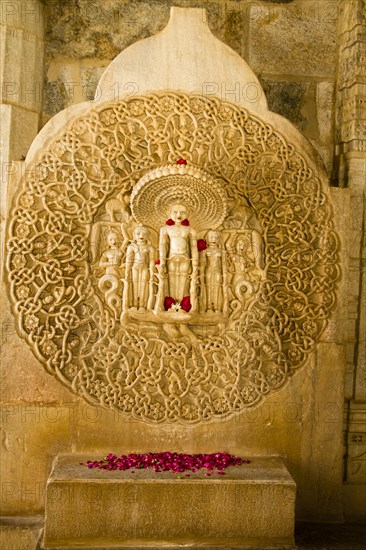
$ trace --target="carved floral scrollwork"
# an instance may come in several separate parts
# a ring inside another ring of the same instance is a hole
[[[256,404],[283,385],[304,364],[335,303],[336,284],[339,278],[337,237],[333,230],[331,206],[314,169],[280,133],[242,108],[213,98],[167,92],[102,106],[79,117],[39,154],[38,162],[26,174],[10,215],[7,262],[9,291],[20,333],[49,372],[93,405],[107,406],[141,421],[195,423],[232,415]],[[178,202],[170,200],[174,226],[162,226],[165,213],[163,206],[150,210],[149,204],[165,205],[172,185],[179,191]],[[169,290],[173,293],[173,311],[164,311],[164,300]],[[192,226],[180,219],[178,209],[192,214]],[[186,159],[187,168],[172,169],[177,159]],[[154,198],[155,188],[168,190]],[[207,193],[199,194],[207,181]],[[138,194],[146,191],[147,202]],[[159,186],[150,187],[161,177]]]

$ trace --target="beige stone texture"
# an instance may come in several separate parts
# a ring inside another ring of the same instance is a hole
[[[343,417],[343,409],[342,405],[344,396],[343,382],[344,354],[344,347],[338,344],[330,343],[319,343],[316,360],[317,368],[314,383],[314,405],[316,412],[319,404],[323,414],[323,420],[318,422],[316,415],[312,418],[314,423],[309,434],[310,445],[306,447],[306,438],[302,437],[302,451],[301,455],[304,466],[306,483],[303,487],[303,497],[305,502],[312,503],[312,512],[319,520],[338,521],[342,516],[342,487],[340,481],[342,477],[342,471],[343,441],[341,428]],[[316,499],[313,493],[314,487],[318,487]],[[332,388],[329,382],[332,378]]]
[[[168,24],[162,32],[150,38],[137,42],[119,54],[111,63],[99,82],[101,93],[100,102],[114,101],[140,93],[169,89],[174,90],[201,91],[203,95],[213,95],[242,105],[259,114],[267,110],[267,102],[257,78],[245,61],[227,46],[212,35],[204,19],[204,11],[197,9],[186,10],[174,7],[171,10],[171,17]],[[164,50],[164,64],[161,63],[161,54]]]
[[[20,183],[21,179],[25,173],[25,163],[22,161],[6,161],[4,155],[0,173],[1,181],[0,196],[1,230],[3,236],[6,231],[6,224],[9,211],[11,207],[12,200],[15,192]],[[4,239],[1,240],[1,283],[4,283],[5,255],[6,244]],[[1,153],[5,155],[10,141],[2,141],[3,133],[0,137],[1,143]],[[5,107],[4,112],[7,113],[8,107],[10,106],[2,105],[0,108]],[[5,287],[1,289],[5,293]],[[10,137],[8,132],[6,137]]]
[[[152,426],[128,420],[118,413],[91,406],[79,400],[75,403],[72,393],[64,404],[50,403],[46,407],[39,403],[5,403],[3,410],[4,441],[11,441],[12,448],[3,453],[4,480],[8,483],[2,502],[5,514],[30,510],[35,513],[42,510],[44,491],[52,459],[56,453],[73,451],[79,453],[100,453],[100,458],[108,452],[120,453],[138,451],[142,452],[168,450],[182,452],[214,452],[224,450],[244,456],[251,455],[280,455],[285,457],[286,464],[298,487],[297,500],[297,514],[299,518],[315,519],[331,517],[339,520],[342,516],[339,504],[339,492],[341,488],[341,441],[342,407],[338,400],[342,377],[340,372],[342,365],[337,356],[339,346],[329,343],[317,363],[312,362],[300,373],[293,378],[281,392],[270,397],[261,406],[247,411],[228,421],[212,422],[203,426],[190,427],[173,425]],[[327,386],[330,377],[333,385],[324,395],[316,392],[316,385]],[[38,367],[39,380],[54,381]],[[18,452],[26,438],[28,444],[25,451]],[[23,378],[28,381],[28,372],[23,372]],[[14,394],[17,383],[14,379]],[[328,466],[331,459],[334,466]],[[339,369],[334,368],[335,361]]]
[[[364,223],[366,208],[365,191],[366,161],[365,154],[361,153],[347,153],[346,158],[348,166],[350,195],[350,206],[352,214],[351,221],[348,227],[349,240],[348,245],[348,262],[349,266],[348,287],[348,332],[347,336],[348,354],[347,358],[348,368],[348,377],[347,397],[362,403],[366,401],[366,292],[365,273],[361,266],[365,262],[366,252],[365,244],[366,240]]]
[[[43,84],[44,75],[43,8],[43,3],[37,0],[29,2],[16,0],[12,2],[3,2],[1,8],[0,43],[0,87],[1,129],[0,156],[2,189],[7,180],[9,162],[24,158],[39,128],[39,114],[42,110]]]
[[[355,399],[361,401],[366,402],[366,306],[365,302],[366,294],[366,278],[365,269],[361,274],[361,285],[360,308],[358,328],[357,351],[357,365],[355,385],[356,386]]]
[[[288,4],[269,4],[260,1],[252,3],[250,10],[250,47],[248,60],[252,68],[257,74],[270,75],[304,75],[316,77],[329,77],[333,79],[336,65],[336,26],[338,1],[312,3],[307,0],[296,0]]]
[[[43,518],[39,517],[25,518],[20,518],[11,517],[7,518],[2,518],[0,528],[0,546],[2,550],[35,550],[37,549],[43,525]]]
[[[366,502],[365,493],[366,473],[364,460],[366,449],[366,308],[365,260],[366,256],[365,209],[366,169],[366,127],[364,123],[366,100],[365,72],[366,0],[342,0],[340,4],[340,13],[338,23],[338,63],[336,109],[336,145],[338,184],[349,188],[350,198],[350,218],[346,265],[348,282],[346,322],[347,327],[346,346],[346,362],[345,445],[345,461],[344,510],[347,518],[359,519],[366,516]]]
[[[12,160],[20,160],[25,157],[34,138],[38,131],[38,122],[39,116],[35,112],[26,110],[14,105],[0,104],[1,132],[0,144],[1,150],[1,168],[2,176],[6,175],[7,170],[9,165]]]
[[[0,542],[2,550],[36,550],[37,540],[35,537],[33,532],[28,529],[24,527],[0,526]]]
[[[345,520],[351,522],[356,520],[363,522],[366,515],[366,484],[364,483],[357,484],[351,483],[345,483],[343,487],[343,505],[345,513]]]
[[[1,19],[1,24],[11,28],[18,29],[34,35],[43,41],[44,31],[44,2],[37,0],[31,0],[28,2],[24,2],[24,0],[13,0],[10,2],[6,3],[2,6]]]
[[[34,139],[27,153],[26,160],[27,165],[31,162],[37,159],[43,146],[40,144],[45,144],[57,135],[61,128],[62,128],[69,124],[75,118],[79,115],[84,114],[87,110],[91,108],[91,104],[88,102],[83,102],[66,108],[62,111],[58,113],[49,120]]]
[[[89,0],[66,1],[46,4],[46,12],[56,18],[57,25],[53,24],[53,18],[47,17],[46,33],[47,47],[47,60],[51,62],[59,56],[66,58],[95,59],[111,60],[123,50],[138,40],[155,34],[165,27],[169,19],[170,6],[189,8],[205,8],[204,20],[208,22],[213,33],[245,58],[245,32],[249,19],[249,8],[250,0],[153,0],[134,0],[126,2],[125,0],[109,0],[105,2],[95,2],[91,8]]]
[[[225,476],[208,478],[200,471],[187,478],[177,479],[177,475],[170,472],[157,473],[147,470],[132,472],[90,470],[80,464],[89,458],[84,455],[59,456],[47,484],[46,513],[44,544],[46,548],[76,544],[91,547],[105,544],[125,546],[148,544],[158,548],[171,544],[213,546],[262,548],[279,545],[283,548],[293,548],[295,484],[280,458],[253,458],[249,464],[227,468]]]
[[[309,37],[314,28],[318,37],[322,25],[334,27],[337,0],[323,0],[310,7],[309,2],[302,5],[283,3],[273,4],[248,0],[234,1],[213,0],[205,3],[193,0],[157,0],[153,6],[143,1],[125,3],[121,0],[116,0],[106,3],[95,3],[92,8],[83,0],[76,2],[56,3],[56,24],[48,23],[46,37],[47,73],[45,85],[44,124],[53,115],[74,103],[92,99],[92,89],[96,92],[95,98],[100,100],[101,90],[97,85],[101,69],[123,50],[139,39],[146,38],[163,29],[169,21],[169,6],[205,8],[206,12],[201,19],[208,24],[211,33],[248,61],[249,46],[264,49],[255,32],[250,36],[250,24],[257,25],[257,17],[251,17],[251,9],[257,7],[259,13],[267,22],[267,15],[272,22],[277,21],[276,31],[280,37],[285,35],[292,20],[294,27],[303,17],[306,30],[303,37],[298,37],[299,44],[291,43],[291,49],[285,39],[281,45],[282,65],[287,64],[287,57],[304,56],[303,41],[310,42]],[[333,152],[333,135],[324,144],[322,136],[328,133],[328,113],[332,105],[328,105],[324,111],[324,88],[334,85],[330,80],[317,83],[318,77],[309,77],[309,72],[300,63],[290,76],[287,70],[270,75],[265,79],[272,84],[265,90],[270,103],[270,109],[286,117],[314,143],[330,175]],[[236,102],[240,93],[245,93],[239,82],[232,82],[219,78],[218,82],[220,95]],[[135,94],[138,84],[137,80],[118,85],[117,79],[113,84],[113,93],[121,92],[126,84],[126,94]],[[311,34],[311,48],[322,50],[322,44],[317,42]],[[327,55],[335,59],[335,44],[334,39]],[[318,109],[315,108],[315,88],[319,84],[317,95],[319,102]],[[252,86],[247,92],[255,92]]]
[[[0,317],[1,323],[0,381],[2,402],[10,405],[22,403],[33,403],[37,406],[43,403],[71,403],[78,399],[52,377],[39,367],[39,363],[30,350],[18,336],[16,322],[10,311],[9,302],[3,287],[0,292],[0,297],[2,305]]]
[[[38,134],[31,146],[26,159],[27,164],[34,160],[39,150],[76,116],[84,113],[93,106],[155,91],[172,90],[201,93],[208,97],[213,96],[245,107],[253,113],[265,118],[276,129],[280,130],[295,147],[301,148],[302,154],[311,162],[318,157],[319,167],[319,176],[325,178],[324,165],[307,139],[285,118],[268,110],[266,97],[256,75],[245,61],[226,45],[219,41],[209,30],[204,9],[184,10],[173,6],[171,13],[171,17],[166,28],[155,36],[139,41],[120,53],[108,66],[101,78],[96,89],[96,96],[93,104],[86,102],[70,106],[53,117]],[[164,51],[164,63],[162,64],[162,51]]]
[[[357,282],[354,283],[349,265],[349,251],[351,235],[350,226],[351,198],[351,193],[349,189],[332,187],[330,191],[331,194],[337,233],[340,240],[340,255],[341,277],[337,301],[337,306],[328,327],[322,337],[322,341],[330,341],[339,343],[344,345],[345,361],[345,376],[344,380],[345,396],[346,399],[352,398],[353,393],[354,375],[354,349],[355,319],[351,326],[345,320],[349,318],[349,300],[351,295],[357,292]]]
[[[45,102],[44,106],[44,110],[48,118],[56,114],[61,110],[78,103],[88,101],[92,108],[95,98],[100,100],[101,91],[98,86],[98,82],[108,63],[104,61],[99,62],[95,60],[72,60],[61,58],[53,62],[49,67],[46,77],[44,95]]]
[[[286,464],[298,487],[297,500],[297,514],[299,518],[324,519],[328,517],[338,520],[342,518],[341,500],[342,458],[342,405],[340,399],[342,392],[342,347],[336,344],[322,344],[316,361],[310,361],[306,368],[292,379],[281,392],[271,396],[260,406],[242,413],[233,419],[213,422],[201,426],[191,427],[171,425],[151,426],[127,420],[120,414],[82,404],[78,408],[78,416],[74,451],[82,453],[100,452],[101,456],[107,452],[119,453],[136,451],[143,452],[165,450],[184,452],[216,452],[223,449],[242,456],[251,455],[280,455],[285,457]],[[332,388],[328,388],[330,377],[332,381]],[[328,387],[326,393],[322,393],[324,387]]]
[[[204,23],[208,22],[211,32],[240,55],[245,57],[245,43],[249,18],[249,10],[242,2],[215,0],[203,3],[199,0],[166,0],[156,1],[153,5],[148,1],[126,2],[119,0],[92,4],[84,0],[76,2],[57,2],[51,14],[56,17],[56,25],[47,23],[46,38],[47,73],[45,87],[45,107],[46,118],[77,101],[90,100],[95,96],[90,94],[99,80],[98,72],[123,50],[138,40],[155,34],[163,29],[169,21],[169,11],[171,6],[199,8],[203,7],[208,11],[201,16]],[[84,85],[85,73],[92,73],[92,81]],[[46,4],[46,11],[51,12],[51,6]],[[72,80],[68,79],[67,73],[72,73]],[[130,86],[129,91],[134,91]]]
[[[25,346],[18,334],[18,328],[10,306],[4,281],[5,274],[4,270],[7,258],[6,240],[1,238],[1,277],[0,298],[1,307],[0,312],[0,340],[1,344],[0,351],[0,378],[1,400],[6,406],[21,403],[53,403],[72,402],[78,399],[73,395],[40,368],[38,362],[30,350]],[[3,163],[1,177],[2,181],[1,190],[1,235],[6,234],[6,221],[13,197],[26,170],[25,162],[19,161],[10,163]],[[1,108],[14,110],[12,106],[2,105]],[[17,140],[13,139],[12,143],[17,144]]]
[[[333,121],[334,113],[333,100],[334,86],[332,82],[323,81],[318,83],[310,80],[306,77],[287,77],[279,76],[263,77],[260,80],[267,98],[270,111],[280,114],[294,124],[310,141],[319,154],[325,165],[328,175],[332,172],[334,132]]]
[[[214,422],[192,428],[173,425],[151,426],[127,420],[117,413],[92,407],[72,395],[43,370],[16,333],[14,323],[7,308],[2,325],[3,353],[3,443],[5,494],[2,498],[3,514],[42,512],[45,486],[53,458],[60,452],[92,453],[171,450],[195,452],[225,450],[243,455],[281,455],[297,485],[297,515],[301,519],[342,520],[342,392],[344,372],[344,299],[346,288],[343,282],[338,297],[338,306],[316,354],[311,357],[306,367],[291,380],[284,389],[268,398],[265,403],[228,421]],[[330,116],[327,105],[332,84],[323,78],[331,78],[334,62],[333,23],[301,15],[299,21],[285,11],[289,6],[269,6],[256,1],[252,6],[251,61],[255,70],[270,74],[309,74],[322,81],[312,87],[315,100],[309,111],[314,112],[317,99],[319,135],[314,137],[316,143],[330,135]],[[85,101],[56,115],[37,136],[28,152],[27,161],[34,160],[46,143],[74,118],[91,107],[91,102]],[[74,77],[78,81],[90,82],[93,64],[76,62],[63,74],[61,68],[63,61],[59,58],[49,71],[49,81],[73,82]],[[332,197],[343,248],[349,226],[349,194],[347,189],[332,189]],[[278,115],[269,115],[268,119],[276,125],[288,139],[303,148],[305,156],[313,157],[312,148],[293,126]],[[92,49],[90,55],[95,55],[96,47],[88,35],[78,38],[69,33],[52,46],[64,56],[68,40],[72,48],[77,41],[83,49],[87,43]],[[217,79],[220,93],[236,89],[227,75],[225,66]],[[105,59],[120,51],[119,47],[109,52],[110,44],[104,41],[108,50],[98,62],[102,66]],[[234,52],[230,52],[233,75],[239,61],[233,61]],[[165,87],[172,83],[165,66]],[[296,47],[292,58],[288,44],[290,39]],[[268,10],[277,16],[265,24]],[[278,30],[280,22],[289,30],[287,35]],[[168,20],[168,10],[164,8],[166,15],[161,20],[161,29]],[[354,178],[362,182],[362,172],[360,168]],[[71,101],[65,90],[65,106]],[[201,92],[203,81],[194,83]],[[334,9],[334,2],[328,2],[330,11]],[[268,56],[262,55],[265,42]],[[254,73],[247,71],[246,76],[252,79]],[[325,177],[320,162],[320,176]],[[137,58],[145,61],[142,52]],[[348,264],[342,255],[343,267]],[[82,54],[75,50],[75,58]],[[108,78],[114,83],[112,72]],[[140,38],[145,31],[140,29]]]
[[[318,83],[316,88],[317,110],[317,117],[319,132],[319,137],[322,144],[330,144],[333,140],[334,124],[333,120],[334,116],[334,83],[324,81]]]
[[[24,402],[17,405],[9,403],[4,403],[1,408],[1,436],[2,440],[1,455],[1,496],[0,515],[4,516],[41,514],[44,510],[45,482],[51,470],[53,459],[59,452],[71,452],[74,427],[74,416],[72,403],[60,406],[56,404],[47,406],[34,402],[30,403]]]
[[[339,251],[340,263],[340,276],[338,293],[337,297],[336,306],[331,317],[336,321],[336,328],[332,340],[329,340],[322,334],[322,341],[332,341],[340,344],[344,344],[347,336],[347,327],[344,321],[347,315],[347,301],[350,290],[348,278],[345,276],[348,271],[348,255],[350,236],[350,222],[351,194],[349,189],[343,188],[331,187],[330,192],[335,228],[340,244]]]
[[[35,35],[21,29],[1,26],[1,47],[0,98],[2,102],[20,106],[25,109],[40,113],[42,106],[43,68],[43,41]]]
[[[334,83],[324,81],[318,83],[316,86],[317,121],[318,138],[316,138],[315,146],[318,150],[324,161],[328,174],[331,175],[333,167],[334,153]]]
[[[366,406],[364,402],[350,401],[345,412],[346,427],[345,432],[345,449],[347,457],[347,462],[346,479],[349,484],[353,483],[356,484],[366,483],[366,466],[364,458],[366,451]]]

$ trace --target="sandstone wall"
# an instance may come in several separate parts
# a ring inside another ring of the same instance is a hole
[[[127,2],[120,0],[90,3],[86,0],[59,2],[55,0],[45,3],[48,16],[46,20],[46,32],[44,112],[45,120],[69,105],[85,100],[92,101],[96,92],[98,98],[97,83],[104,69],[117,54],[137,40],[154,34],[166,27],[169,17],[169,10],[172,5],[186,7],[204,7],[207,11],[208,24],[213,33],[246,60],[260,79],[268,98],[270,109],[286,117],[313,142],[322,156],[330,174],[332,165],[333,151],[334,87],[336,63],[336,29],[338,0],[328,0],[312,2],[305,0],[271,2],[247,0],[211,0],[207,1],[181,0],[135,0]],[[235,102],[242,91],[239,81],[235,88],[228,89],[225,82],[217,82],[223,99]],[[131,94],[138,94],[139,82],[131,84]]]
[[[75,397],[44,372],[25,344],[19,339],[3,289],[2,338],[2,487],[1,502],[3,515],[34,514],[43,512],[45,482],[56,454],[66,452],[104,452],[114,450],[159,450],[163,447],[191,451],[215,451],[225,435],[228,451],[242,453],[282,454],[298,485],[298,514],[302,519],[339,520],[342,516],[339,466],[343,452],[340,426],[345,409],[346,452],[349,457],[344,467],[346,513],[355,516],[363,513],[362,493],[366,476],[363,458],[366,450],[364,428],[365,396],[357,390],[357,381],[362,379],[362,359],[356,354],[362,344],[361,266],[364,211],[364,187],[355,192],[348,188],[331,189],[337,228],[342,244],[342,268],[344,275],[337,308],[330,329],[309,364],[281,393],[269,398],[263,406],[229,421],[192,428],[175,426],[157,427],[123,421],[119,415],[91,407]],[[170,6],[206,7],[209,27],[214,34],[246,59],[260,79],[268,98],[270,109],[288,118],[312,143],[323,158],[330,180],[337,181],[338,173],[334,157],[336,143],[335,124],[339,29],[340,2],[336,0],[230,1],[148,0],[65,1],[34,2],[34,12],[29,11],[30,2],[8,2],[2,12],[6,49],[4,82],[17,85],[3,86],[2,107],[9,130],[3,145],[2,184],[4,220],[8,202],[24,170],[23,159],[40,126],[65,107],[98,97],[97,83],[104,69],[120,51],[136,41],[162,30],[168,22]],[[238,94],[247,93],[239,83],[229,90],[224,82],[215,82],[222,98],[235,103]],[[346,409],[343,405],[344,387],[341,383],[347,360]],[[313,395],[311,402],[303,401],[304,388]],[[132,82],[131,95],[139,93],[139,82]],[[44,46],[44,82],[38,71],[43,65]],[[40,84],[44,95],[37,95]],[[19,60],[14,55],[16,43]]]

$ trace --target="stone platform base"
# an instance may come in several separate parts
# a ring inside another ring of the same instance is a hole
[[[14,517],[0,517],[0,546],[1,550],[36,550],[40,547],[38,545],[43,527],[43,516],[31,517],[22,517],[16,516]]]
[[[174,548],[178,547],[233,548],[294,548],[294,511],[296,486],[280,458],[268,457],[251,457],[251,463],[226,469],[226,476],[216,475],[208,477],[198,472],[187,477],[177,478],[177,474],[166,472],[157,473],[147,470],[116,472],[89,469],[79,464],[88,460],[99,460],[101,456],[64,455],[58,457],[47,484],[44,548],[104,548]]]

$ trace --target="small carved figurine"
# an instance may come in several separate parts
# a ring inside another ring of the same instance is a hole
[[[108,248],[103,252],[100,258],[99,266],[105,268],[105,273],[114,275],[120,277],[120,272],[122,256],[122,252],[120,246],[120,236],[117,230],[109,228],[106,234]]]
[[[133,239],[127,247],[126,256],[126,279],[124,304],[134,310],[142,312],[152,308],[153,291],[154,250],[149,241],[149,230],[145,227],[140,225],[135,228],[133,234]]]
[[[223,299],[222,293],[223,275],[223,267],[221,243],[221,236],[220,231],[214,230],[210,230],[206,236],[207,248],[201,252],[201,261],[203,269],[203,280],[201,286],[205,285],[205,308],[207,312],[217,312],[222,311]]]
[[[105,273],[99,280],[98,285],[99,289],[103,292],[107,303],[114,313],[116,318],[117,318],[120,312],[121,304],[121,282],[122,260],[123,254],[120,245],[120,236],[117,230],[109,228],[106,235],[108,247],[102,254],[99,262],[99,266],[105,269]]]
[[[253,289],[249,280],[247,250],[250,243],[250,234],[239,236],[236,242],[235,249],[235,253],[231,254],[231,261],[234,267],[234,273],[232,281],[232,289],[236,298],[242,301],[244,297],[243,292],[251,293]]]

